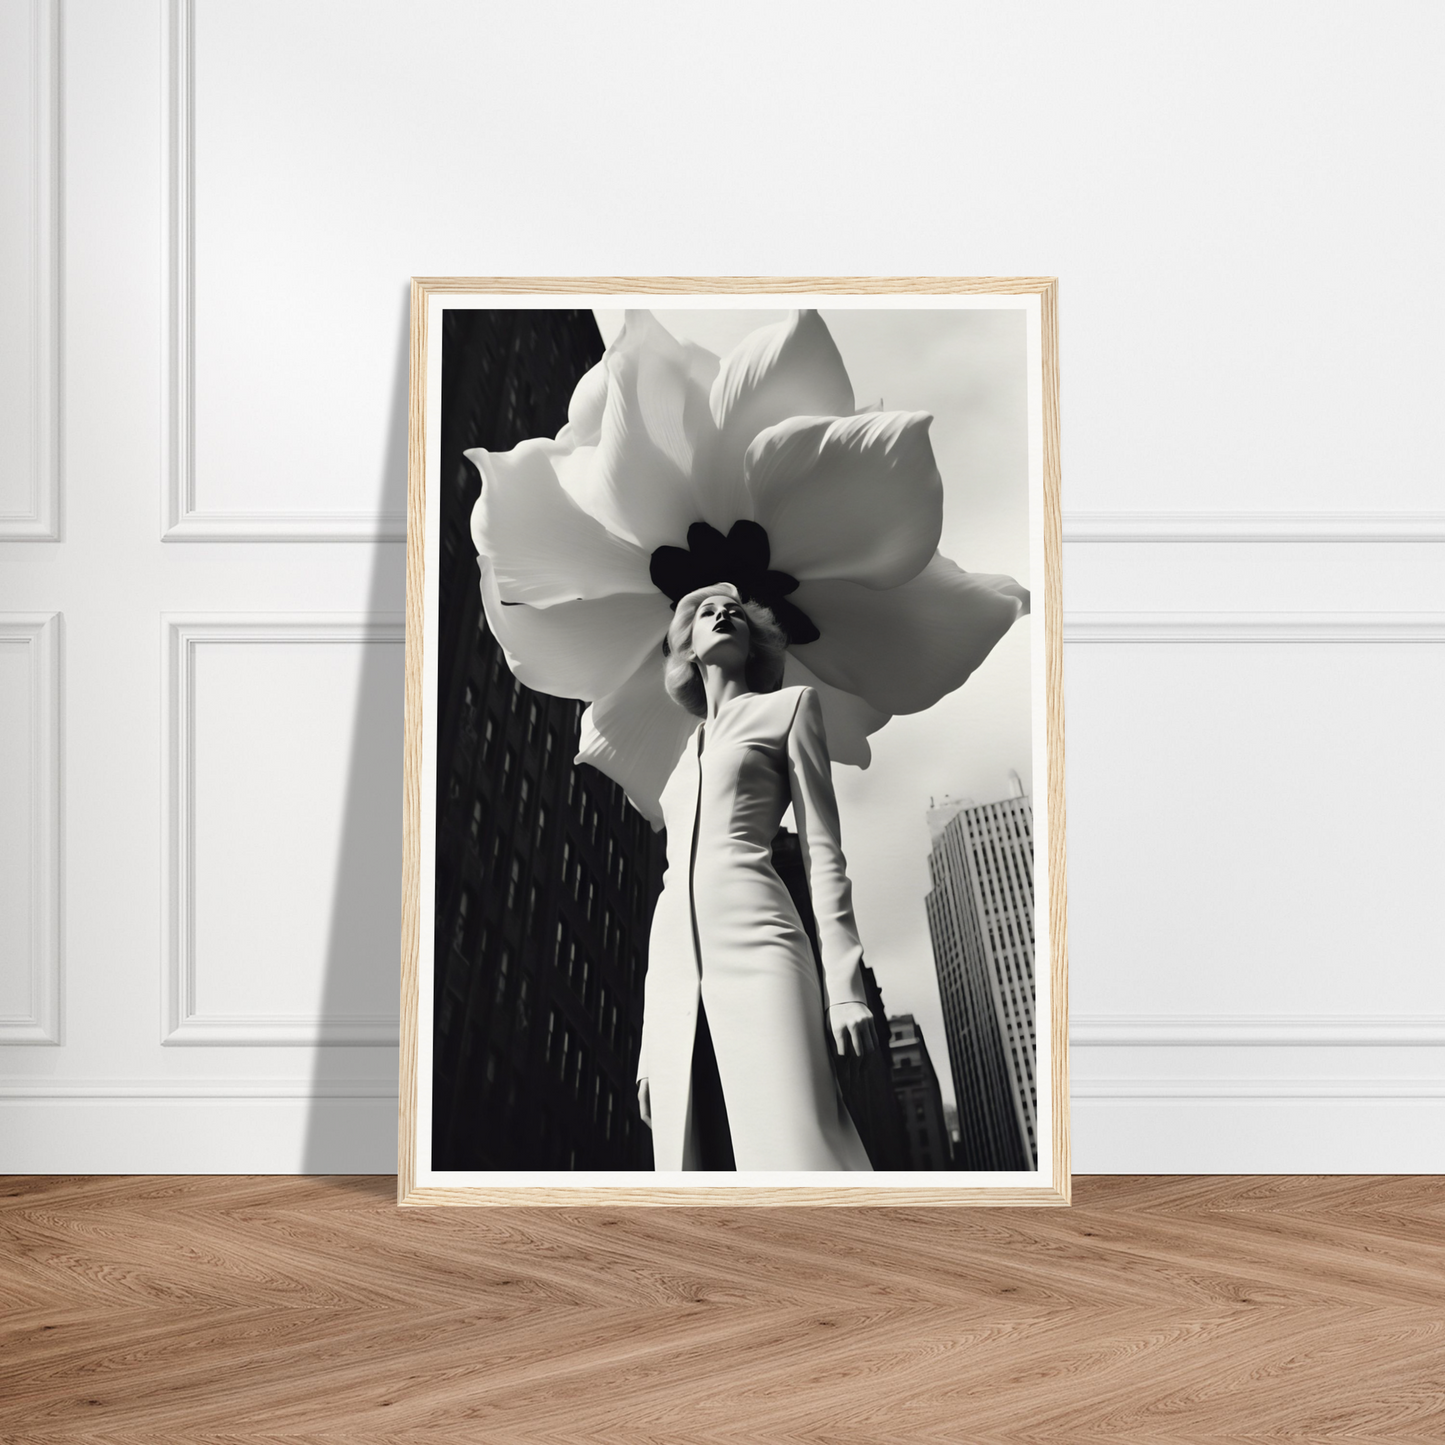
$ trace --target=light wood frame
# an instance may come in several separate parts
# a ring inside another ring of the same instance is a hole
[[[872,277],[577,277],[426,277],[412,280],[411,305],[406,604],[403,903],[402,916],[398,1202],[402,1205],[602,1205],[927,1207],[981,1205],[1068,1205],[1071,1197],[1070,1159],[1061,567],[1060,443],[1056,277]],[[486,294],[576,294],[580,297],[647,294],[831,294],[1036,295],[1040,302],[1043,430],[1042,438],[1044,574],[1043,643],[1045,649],[1047,770],[1051,1014],[1050,1018],[1051,1186],[830,1187],[506,1186],[418,1186],[416,1137],[420,1015],[421,802],[424,697],[423,674],[425,525],[427,493],[427,391],[430,297]]]

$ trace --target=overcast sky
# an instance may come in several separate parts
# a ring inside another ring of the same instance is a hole
[[[952,1102],[953,1092],[924,901],[929,886],[927,808],[945,795],[985,802],[1008,796],[1008,769],[1017,770],[1032,797],[1028,642],[1034,619],[1020,619],[965,686],[924,713],[895,718],[871,739],[874,759],[867,771],[839,764],[834,770],[849,872],[866,960],[876,972],[888,1011],[917,1016],[939,1074],[945,1100]],[[881,402],[887,410],[923,410],[935,416],[930,435],[946,492],[940,551],[966,570],[1007,574],[1029,586],[1026,341],[1022,310],[826,310],[822,311],[852,380],[857,407]],[[673,334],[723,355],[755,327],[782,318],[783,311],[686,311],[657,306],[655,312]],[[622,324],[621,312],[598,311],[603,338],[610,343]]]

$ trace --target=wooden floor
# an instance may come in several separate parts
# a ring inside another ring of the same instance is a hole
[[[7,1180],[0,1189],[0,1438],[7,1442],[511,1442],[968,1442],[1445,1441],[1445,1181],[1415,1177],[1147,1178],[1078,1178],[1073,1209],[919,1211],[397,1210],[392,1178],[128,1178]]]

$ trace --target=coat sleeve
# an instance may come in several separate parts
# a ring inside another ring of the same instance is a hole
[[[862,948],[854,919],[850,884],[847,874],[820,702],[814,688],[802,688],[789,729],[787,744],[791,793],[803,860],[816,922],[826,991],[826,1007],[849,1001],[866,1003],[861,974]]]

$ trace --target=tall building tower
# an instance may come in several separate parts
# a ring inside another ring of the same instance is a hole
[[[890,1055],[892,1086],[904,1118],[912,1170],[945,1170],[953,1167],[951,1140],[937,1075],[921,1030],[912,1014],[889,1017],[888,1051]]]
[[[926,900],[960,1123],[960,1168],[978,1170],[1035,1169],[1037,1162],[1037,1117],[1032,810],[1015,773],[1013,796],[988,804],[946,800],[929,811],[932,889]]]
[[[565,421],[574,384],[602,356],[602,341],[590,311],[444,311],[443,372],[433,1063],[433,1166],[442,1169],[650,1169],[651,1137],[637,1116],[635,1077],[649,924],[664,865],[662,841],[611,782],[591,768],[574,766],[582,704],[534,693],[513,678],[482,614],[469,519],[481,482],[462,450],[475,445],[504,451],[526,437],[555,433]]]

